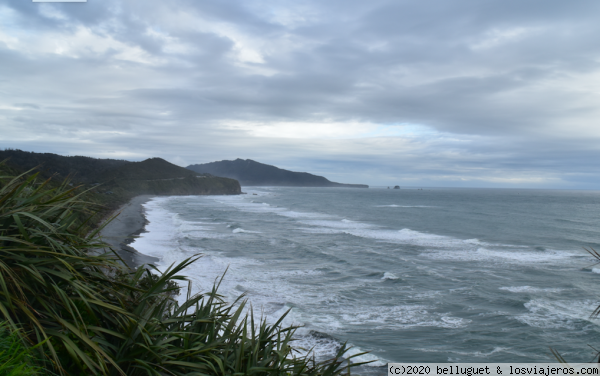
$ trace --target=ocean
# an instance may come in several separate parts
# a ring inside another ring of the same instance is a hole
[[[244,292],[252,306],[272,323],[291,307],[284,324],[302,325],[297,334],[296,347],[311,348],[321,358],[332,356],[343,342],[353,346],[351,353],[369,351],[359,359],[375,361],[364,372],[384,375],[386,362],[555,362],[550,350],[555,349],[571,362],[593,361],[595,348],[600,348],[599,320],[589,317],[599,303],[600,267],[583,247],[600,249],[600,191],[582,191],[485,189],[430,189],[243,187],[244,196],[179,196],[154,198],[144,205],[149,225],[132,246],[142,253],[160,258],[157,266],[163,269],[197,253],[204,255],[184,273],[191,279],[193,292],[208,291],[228,268],[219,291],[231,302]]]

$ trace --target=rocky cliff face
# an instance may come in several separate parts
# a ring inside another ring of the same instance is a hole
[[[232,161],[226,160],[202,164],[189,165],[187,168],[198,173],[207,173],[212,175],[230,178],[238,180],[241,185],[250,186],[283,186],[306,187],[337,187],[368,188],[368,185],[358,184],[345,184],[332,182],[324,177],[304,172],[295,172],[278,168],[274,166],[260,163],[249,159],[243,160],[237,159]]]

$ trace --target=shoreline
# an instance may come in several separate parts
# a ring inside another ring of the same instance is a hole
[[[148,222],[145,216],[143,205],[156,195],[141,195],[133,198],[127,203],[115,210],[110,216],[120,213],[99,234],[102,241],[108,244],[123,260],[131,269],[135,269],[144,264],[155,263],[160,260],[158,258],[142,254],[129,245],[142,233],[145,232],[145,227]]]

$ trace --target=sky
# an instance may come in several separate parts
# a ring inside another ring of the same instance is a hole
[[[84,3],[36,3],[25,0],[3,0],[0,4],[0,148],[138,161],[157,156],[181,166],[220,160],[250,159],[288,169],[323,175],[333,181],[388,186],[600,189],[600,21],[600,2],[593,0],[368,0],[289,1],[285,0],[89,0]]]

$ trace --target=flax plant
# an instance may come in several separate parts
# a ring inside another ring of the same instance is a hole
[[[299,355],[292,345],[296,327],[282,327],[282,318],[271,326],[263,319],[255,319],[253,312],[246,314],[244,297],[227,304],[217,292],[218,284],[209,292],[192,296],[188,294],[181,305],[174,297],[186,279],[181,273],[200,256],[191,257],[161,272],[151,265],[130,271],[114,252],[101,255],[97,250],[107,248],[98,238],[98,230],[89,233],[85,223],[94,213],[94,207],[66,183],[55,185],[48,181],[37,182],[38,175],[28,173],[15,177],[0,177],[0,319],[29,346],[37,346],[38,356],[46,359],[55,372],[62,375],[154,375],[282,375],[333,376],[349,373],[350,367],[361,363],[351,363],[351,356],[344,359],[347,348],[343,345],[335,358],[322,362]]]
[[[4,322],[0,324],[0,375],[7,376],[25,376],[48,375],[47,371],[41,372],[44,370],[40,367],[45,361],[34,355],[34,350],[42,344],[38,344],[32,347],[27,347],[22,340],[22,333],[18,331],[13,331],[8,328]]]
[[[0,189],[0,314],[12,330],[23,330],[29,334],[26,339],[31,344],[45,342],[42,355],[47,356],[57,371],[63,375],[73,369],[79,369],[89,373],[107,373],[109,368],[120,369],[107,353],[103,341],[106,323],[126,322],[130,316],[123,308],[119,298],[120,293],[105,272],[107,268],[121,268],[113,256],[91,254],[89,250],[103,246],[95,238],[96,232],[85,235],[80,213],[89,213],[89,205],[81,201],[74,188],[69,188],[67,184],[51,186],[49,180],[37,183],[37,174],[25,174],[15,177],[3,177]]]
[[[282,327],[283,315],[274,325],[268,325],[264,319],[256,321],[252,309],[249,315],[243,314],[246,303],[241,296],[234,304],[227,304],[217,292],[218,284],[214,286],[211,292],[190,296],[180,305],[169,293],[170,282],[187,266],[196,260],[198,256],[189,258],[165,271],[146,292],[132,301],[138,321],[121,331],[125,334],[116,348],[115,359],[125,372],[130,376],[145,375],[316,375],[331,376],[344,373],[351,357],[342,358],[347,349],[344,345],[334,359],[320,363],[305,357],[298,357],[292,345],[296,327]],[[139,281],[145,271],[138,270],[132,279],[134,284]]]

